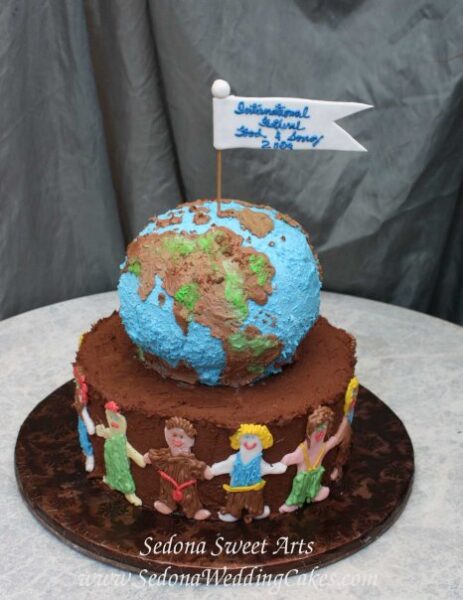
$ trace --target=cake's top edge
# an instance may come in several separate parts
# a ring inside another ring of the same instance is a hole
[[[283,373],[271,376],[250,386],[244,386],[236,389],[225,386],[188,385],[163,377],[155,371],[145,368],[137,358],[137,350],[126,335],[116,311],[111,316],[98,321],[84,337],[76,359],[92,389],[104,398],[114,400],[127,414],[132,410],[145,413],[147,417],[155,413],[167,417],[178,414],[192,421],[233,428],[244,422],[264,422],[270,424],[284,424],[322,404],[330,405],[338,401],[354,374],[355,362],[355,340],[350,334],[329,324],[325,317],[320,317],[301,344],[297,361],[285,369]]]

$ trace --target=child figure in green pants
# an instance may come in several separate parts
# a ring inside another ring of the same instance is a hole
[[[124,416],[120,412],[118,405],[115,402],[111,401],[105,404],[105,411],[106,417],[109,427],[102,425],[97,425],[96,430],[97,436],[105,438],[104,449],[104,458],[106,473],[102,481],[112,488],[124,494],[127,501],[136,506],[140,506],[142,503],[141,499],[135,494],[136,488],[131,472],[129,458],[133,460],[138,466],[144,468],[146,464],[143,456],[133,448],[127,439],[126,433],[127,427],[127,422]]]
[[[333,411],[327,407],[319,406],[308,418],[306,439],[291,453],[284,456],[281,461],[288,466],[297,464],[297,473],[293,481],[291,492],[285,502],[278,510],[282,513],[293,512],[306,503],[322,501],[328,497],[330,490],[327,486],[322,486],[322,477],[325,470],[322,464],[324,458],[329,451],[341,442],[349,424],[345,416],[342,421],[338,431],[325,442],[326,437],[332,425],[334,418]]]

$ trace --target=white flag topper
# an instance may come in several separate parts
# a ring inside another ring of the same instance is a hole
[[[372,107],[370,105],[359,103],[312,100],[308,99],[267,97],[266,98],[230,96],[230,86],[225,80],[217,80],[212,84],[214,147],[218,150],[233,148],[278,149],[285,150],[323,150],[368,151],[334,121]]]

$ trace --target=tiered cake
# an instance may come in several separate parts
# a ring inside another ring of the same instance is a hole
[[[192,519],[220,518],[224,521],[257,519],[295,511],[327,497],[334,480],[339,479],[349,453],[350,429],[358,384],[354,376],[356,343],[350,335],[319,316],[320,268],[307,234],[295,220],[269,207],[232,200],[201,200],[185,204],[153,219],[128,247],[119,283],[120,311],[96,323],[84,336],[75,363],[78,428],[87,470],[136,506],[142,504],[166,515],[179,512]]]

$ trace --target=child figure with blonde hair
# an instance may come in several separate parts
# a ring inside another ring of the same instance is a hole
[[[285,473],[287,467],[282,463],[269,464],[262,457],[263,451],[273,445],[273,437],[266,425],[242,424],[230,438],[231,447],[239,452],[230,455],[227,459],[211,466],[212,475],[230,474],[230,484],[224,484],[224,488],[227,493],[226,505],[219,513],[219,518],[226,522],[234,522],[242,516],[243,511],[248,511],[244,519],[247,523],[253,519],[264,519],[270,514],[270,507],[264,504],[263,489],[266,483],[263,477],[264,475]]]

